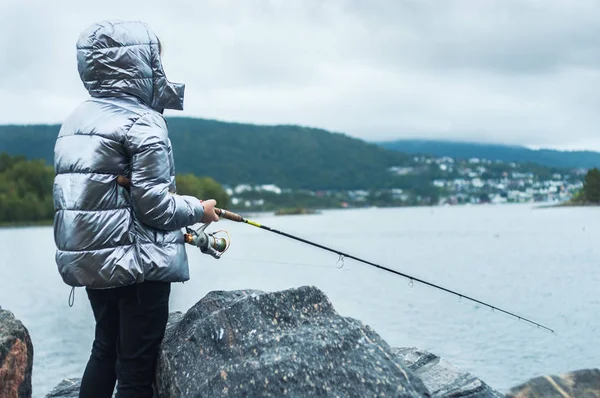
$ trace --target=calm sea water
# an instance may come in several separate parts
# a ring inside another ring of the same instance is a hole
[[[336,268],[337,256],[259,229],[222,220],[216,226],[229,230],[233,245],[221,260],[215,260],[188,246],[192,280],[174,286],[170,309],[184,311],[210,291],[249,288],[272,291],[313,284],[325,292],[342,315],[358,318],[375,329],[391,346],[420,347],[443,357],[503,392],[532,377],[600,366],[600,208],[569,208],[537,209],[529,205],[478,206],[327,211],[317,215],[278,217],[266,214],[255,215],[254,219],[272,227],[301,236],[455,290],[532,319],[556,330],[554,334],[417,283],[411,288],[407,280],[347,259],[342,269]],[[85,292],[77,288],[74,308],[68,308],[69,287],[63,284],[56,270],[52,228],[0,229],[0,306],[14,312],[30,330],[34,345],[34,397],[42,397],[64,377],[80,377],[87,359],[93,336],[93,319]]]

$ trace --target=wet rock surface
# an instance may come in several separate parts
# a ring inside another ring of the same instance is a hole
[[[562,398],[568,397],[589,398],[600,398],[600,369],[584,369],[560,375],[542,376],[534,378],[520,385],[513,387],[506,396],[513,398],[531,398],[535,397]]]
[[[23,398],[32,396],[32,386],[31,382],[33,361],[33,347],[29,333],[27,329],[11,312],[0,309],[0,398]]]
[[[173,314],[161,350],[156,381],[158,397],[233,396],[271,397],[290,396],[332,396],[355,397],[376,396],[399,397],[427,397],[429,393],[420,380],[411,371],[404,367],[387,343],[374,331],[357,320],[340,316],[323,292],[313,287],[303,287],[270,294],[253,290],[211,292],[185,314]]]
[[[70,379],[65,379],[54,388],[50,393],[46,395],[46,398],[66,398],[79,397],[79,393],[81,381],[81,379],[77,378]]]
[[[493,389],[480,379],[467,372],[461,370],[445,360],[434,354],[412,347],[414,348],[394,348],[393,351],[407,368],[413,371],[422,381],[433,397],[449,397],[490,398],[504,397],[503,394]]]

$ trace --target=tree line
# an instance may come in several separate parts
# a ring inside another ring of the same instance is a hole
[[[581,199],[585,202],[592,204],[600,204],[600,171],[597,167],[588,171],[584,180],[584,185],[581,196]]]
[[[16,156],[12,157],[3,152],[0,156],[0,223],[39,222],[52,220],[54,213],[52,191],[54,175],[53,168],[46,165],[43,160],[28,160],[23,156]]]
[[[0,153],[0,224],[45,223],[50,223],[54,216],[53,190],[54,170],[52,166],[47,165],[44,160],[28,160],[23,156],[11,156],[6,153]],[[202,199],[215,198],[220,207],[227,207],[229,203],[229,197],[221,185],[210,177],[200,177],[190,174],[176,176],[177,191],[181,194],[195,196]]]

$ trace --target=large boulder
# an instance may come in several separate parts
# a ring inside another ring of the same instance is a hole
[[[411,370],[419,377],[430,392],[432,397],[450,397],[457,398],[461,397],[478,398],[495,398],[504,397],[504,395],[493,389],[480,379],[467,372],[463,371],[445,360],[434,354],[412,347],[414,348],[394,348],[394,352],[406,367]]]
[[[533,378],[523,384],[513,387],[507,395],[507,397],[516,398],[531,398],[535,397],[560,398],[570,397],[587,398],[600,398],[600,369],[584,369],[560,375],[544,376]]]
[[[29,333],[27,329],[11,312],[0,309],[0,398],[23,398],[32,396],[32,377],[33,355],[33,347]]]
[[[239,396],[266,397],[294,396],[393,397],[428,397],[429,393],[421,381],[405,368],[387,343],[370,328],[357,320],[340,316],[323,292],[313,287],[303,287],[274,293],[251,290],[210,292],[184,315],[176,315],[166,333],[160,355],[156,380],[158,397]]]

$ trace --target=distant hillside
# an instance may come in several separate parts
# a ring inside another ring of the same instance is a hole
[[[285,188],[301,189],[363,189],[414,185],[411,177],[393,176],[386,170],[390,167],[410,165],[412,161],[410,156],[385,149],[373,144],[338,133],[331,133],[324,130],[294,126],[265,126],[223,122],[211,120],[187,118],[169,118],[168,122],[178,173],[192,173],[202,176],[210,176],[222,184],[236,184],[243,183],[262,184],[273,183]],[[0,126],[0,152],[6,152],[12,155],[24,155],[29,159],[44,159],[49,164],[53,164],[53,147],[60,125],[30,125],[26,126]]]
[[[411,140],[380,141],[378,144],[385,148],[405,153],[420,154],[427,154],[437,156],[446,156],[459,159],[478,158],[483,158],[491,160],[500,160],[505,162],[532,163],[553,167],[566,168],[589,168],[600,167],[600,153],[589,151],[561,151],[544,149],[540,150],[534,150],[518,146],[511,146],[462,142],[426,140]]]

